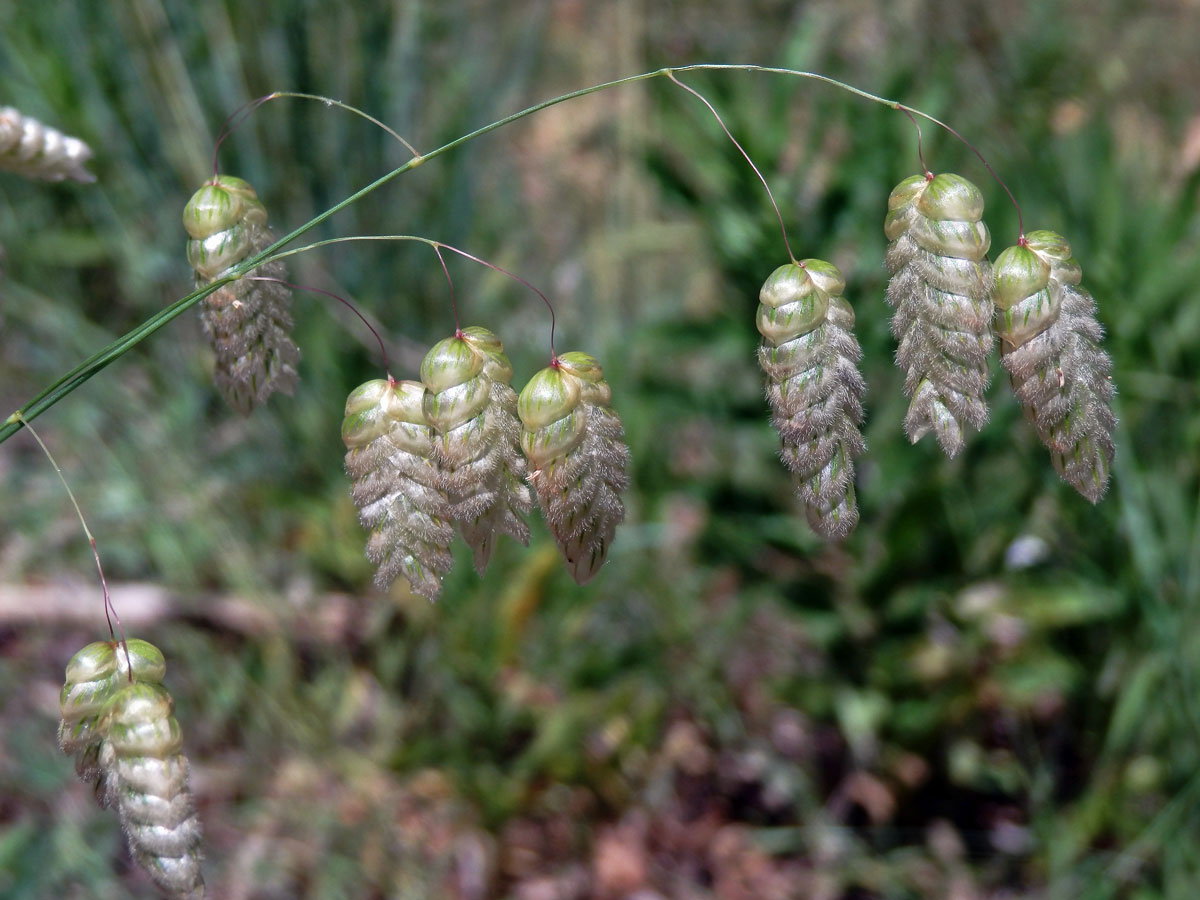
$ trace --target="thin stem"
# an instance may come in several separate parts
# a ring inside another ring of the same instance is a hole
[[[555,355],[554,344],[556,324],[555,310],[551,301],[537,288],[527,280],[497,265],[451,245],[422,236],[397,234],[398,235],[355,235],[327,239],[282,252],[273,259],[277,259],[306,252],[327,245],[346,242],[363,241],[412,241],[428,244],[436,250],[443,248],[480,264],[521,284],[539,297],[548,309],[551,317],[550,342],[552,359]],[[456,331],[458,325],[456,308]]]
[[[918,110],[859,89],[824,75],[792,69],[744,64],[709,64],[705,63],[655,70],[594,85],[554,97],[492,122],[396,167],[280,238],[273,244],[230,267],[225,276],[187,295],[145,321],[59,378],[7,418],[0,427],[0,443],[69,394],[115,360],[223,285],[236,280],[275,255],[285,246],[367,195],[427,161],[530,115],[567,101],[612,88],[688,71],[737,71],[784,75],[819,81],[896,110],[907,110],[942,127],[965,143],[965,139],[944,123]]]
[[[952,127],[930,115],[914,108],[900,104],[896,104],[896,108],[910,115],[910,120],[913,115],[922,117],[944,129],[968,148],[971,152],[975,154],[986,169],[1007,194],[1015,209],[1018,217],[1019,233],[1018,244],[1025,245],[1025,236],[1022,211],[1013,193],[988,162],[979,149]]]
[[[715,108],[704,96],[694,89],[678,80],[673,72],[668,72],[667,77],[678,86],[698,98],[708,109],[716,119],[725,134],[748,163],[764,187],[778,220],[787,254],[793,264],[799,264],[792,251],[781,211],[765,178],[748,153],[732,134]]]
[[[379,344],[383,366],[390,380],[391,378],[390,368],[386,347],[380,335],[363,314],[352,302],[336,293],[326,290],[306,285],[296,284],[280,278],[261,276],[249,276],[247,280],[275,282],[291,289],[321,294],[337,300],[355,315],[371,333]]]
[[[916,120],[911,111],[906,108],[901,109],[909,119],[916,131],[917,137],[917,151],[921,169],[927,180],[934,178],[933,174],[929,169],[924,159],[923,152],[923,136],[921,126]]]
[[[273,98],[273,94],[257,98],[248,102],[237,109],[226,118],[214,142],[213,157],[213,179],[219,178],[219,169],[218,156],[221,145],[233,132],[253,111]]]
[[[294,98],[318,101],[327,106],[335,106],[359,116],[379,127],[400,143],[416,158],[420,158],[421,154],[415,147],[397,132],[378,119],[358,108],[334,99],[319,95],[298,92],[284,91],[278,91],[268,95],[267,100],[279,98]]]
[[[462,333],[458,307],[455,295],[454,284],[444,257],[441,251],[441,247],[437,242],[433,242],[431,245],[438,258],[448,283],[455,324],[455,332],[456,336],[461,337]]]
[[[551,321],[550,326],[550,344],[551,358],[556,359],[554,343],[555,337],[556,319],[554,307],[549,299],[529,281],[490,262],[453,246],[440,242],[434,242],[437,246],[442,247],[506,276],[518,282],[537,295],[548,309]]]
[[[110,637],[115,642],[115,635],[113,623],[114,619],[121,638],[120,642],[125,652],[127,665],[132,680],[132,665],[130,660],[126,638],[120,618],[112,601],[98,552],[96,541],[86,522],[80,506],[61,469],[50,450],[30,422],[21,422],[39,446],[60,480],[72,504],[90,546],[97,569],[102,590],[103,606]]]

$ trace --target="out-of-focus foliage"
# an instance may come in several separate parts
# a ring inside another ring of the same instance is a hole
[[[845,274],[864,355],[867,454],[859,461],[860,526],[843,545],[820,543],[795,508],[754,363],[757,286],[786,256],[762,188],[699,102],[662,80],[556,106],[411,172],[322,225],[320,235],[414,232],[461,246],[531,280],[556,301],[559,346],[585,346],[603,361],[631,448],[633,486],[608,564],[588,587],[574,586],[540,522],[528,550],[503,541],[482,581],[461,544],[440,603],[375,592],[342,464],[338,429],[347,392],[382,369],[370,335],[344,310],[318,295],[297,294],[295,337],[303,352],[298,389],[242,421],[215,394],[198,317],[187,315],[102,373],[37,423],[79,494],[132,631],[164,649],[205,831],[207,883],[219,897],[704,898],[1192,898],[1200,889],[1200,304],[1198,9],[1189,0],[996,2],[525,2],[135,3],[0,4],[0,101],[87,140],[97,185],[44,185],[1,176],[0,409],[13,409],[60,373],[190,288],[180,211],[212,168],[212,139],[230,112],[275,89],[319,92],[368,109],[425,150],[542,98],[619,75],[695,61],[752,62],[817,70],[927,110],[975,141],[1021,201],[1026,227],[1062,232],[1086,269],[1115,369],[1118,450],[1108,497],[1094,508],[1059,481],[994,362],[990,421],[955,460],[902,437],[904,395],[886,319],[883,218],[889,187],[920,168],[907,118],[817,83],[734,72],[683,76],[712,99],[776,190],[796,253],[829,259]],[[105,635],[89,552],[52,470],[21,435],[0,451],[0,897],[152,897],[113,826],[53,747],[62,668],[78,646]],[[405,149],[361,120],[311,102],[279,99],[255,111],[221,148],[221,170],[253,182],[281,234],[406,159]],[[399,379],[452,324],[446,278],[427,246],[343,244],[290,260],[291,279],[352,296],[384,335]],[[548,316],[534,296],[490,271],[450,260],[463,320],[498,332],[521,385],[548,357]],[[1016,239],[1016,213],[968,149],[926,124],[925,161],[980,185],[998,247]]]

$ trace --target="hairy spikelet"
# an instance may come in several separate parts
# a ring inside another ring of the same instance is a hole
[[[99,726],[104,735],[99,762],[107,777],[107,804],[116,808],[133,856],[159,888],[171,896],[190,899],[204,897],[204,885],[200,869],[200,828],[188,782],[189,766],[182,749],[181,729],[172,714],[172,698],[161,684],[145,682],[122,685],[101,710]]]
[[[440,474],[433,456],[433,433],[423,414],[424,385],[415,381],[372,380],[355,389],[347,400],[341,435],[348,449],[344,465],[353,483],[352,496],[364,527],[371,531],[366,550],[368,558],[378,566],[375,582],[382,590],[402,574],[415,592],[435,601],[441,593],[442,579],[453,563],[449,548],[453,533],[448,500],[440,485]]]
[[[188,784],[188,765],[178,724],[171,714],[172,700],[162,683],[166,671],[162,652],[145,641],[129,639],[124,648],[119,642],[96,642],[80,650],[68,664],[61,699],[60,744],[65,753],[74,754],[80,776],[94,783],[100,805],[115,808],[125,830],[132,855],[158,886],[171,897],[193,899],[205,896],[199,865],[200,828]]]
[[[1008,248],[996,259],[996,330],[1002,341],[1002,362],[1010,374],[1016,396],[1049,451],[1058,474],[1091,502],[1097,503],[1107,487],[1114,453],[1113,433],[1116,422],[1111,406],[1114,389],[1110,378],[1111,360],[1100,347],[1103,334],[1091,295],[1079,286],[1083,274],[1065,239],[1052,231],[1035,231],[1026,235],[1025,244]]]
[[[299,351],[291,338],[290,289],[279,281],[254,279],[284,279],[287,270],[276,260],[257,267],[241,279],[221,287],[201,301],[201,320],[216,355],[214,381],[232,407],[245,416],[277,390],[290,395],[296,385]],[[212,178],[193,195],[185,208],[183,222],[191,238],[187,247],[187,258],[195,271],[197,287],[221,277],[235,264],[273,244],[276,237],[266,225],[267,214],[253,189],[242,179],[224,175]]]
[[[513,370],[495,333],[475,325],[437,343],[424,358],[420,374],[425,386],[424,413],[435,433],[433,446],[451,508],[450,513],[473,552],[475,569],[483,575],[493,552],[497,536],[504,533],[527,545],[530,531],[523,517],[532,508],[532,498],[525,482],[526,466],[519,447],[521,429],[516,415],[517,395],[510,385]]]
[[[782,438],[781,457],[790,470],[812,530],[828,538],[842,538],[852,531],[859,518],[854,489],[854,459],[866,449],[858,426],[863,416],[861,400],[865,385],[857,366],[862,353],[853,334],[854,312],[841,295],[846,284],[839,270],[823,260],[807,259],[799,265],[792,263],[777,268],[761,288],[756,325],[765,339],[758,352],[759,363],[768,377],[767,394],[772,410],[772,422]]]
[[[884,230],[890,242],[885,260],[892,275],[886,297],[893,309],[892,331],[899,343],[895,361],[905,372],[905,394],[911,398],[904,429],[913,443],[932,430],[944,451],[952,457],[964,447],[964,426],[981,428],[988,417],[983,394],[989,380],[988,360],[992,347],[991,268],[986,258],[991,236],[982,221],[983,196],[974,185],[957,175],[944,174],[929,178],[914,175],[900,183],[890,194]]]
[[[0,108],[0,170],[13,172],[31,178],[53,181],[70,179],[82,182],[93,182],[95,177],[83,167],[93,154],[86,143],[47,126],[11,107]]]
[[[591,579],[605,561],[617,527],[625,513],[621,495],[628,486],[629,453],[620,419],[610,408],[611,390],[595,357],[576,351],[558,356],[556,364],[537,373],[521,391],[517,408],[524,427],[521,443],[531,469],[530,477],[545,518],[576,582],[582,584]]]

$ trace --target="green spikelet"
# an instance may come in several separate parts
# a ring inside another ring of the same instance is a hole
[[[291,338],[290,289],[277,281],[250,280],[254,278],[284,279],[286,271],[282,262],[275,261],[259,266],[243,278],[222,287],[201,301],[201,320],[216,355],[214,380],[229,404],[245,416],[277,390],[290,395],[296,385],[299,351]],[[241,178],[223,175],[210,180],[193,195],[185,208],[183,222],[191,238],[187,246],[187,258],[196,273],[197,287],[223,276],[231,266],[274,243],[276,237],[266,225],[267,213],[253,189]]]
[[[516,413],[517,395],[510,385],[513,372],[498,337],[486,328],[473,326],[437,343],[427,354],[420,369],[425,388],[424,413],[435,433],[433,448],[451,506],[450,513],[473,552],[475,569],[483,575],[493,552],[497,536],[504,533],[527,545],[530,531],[523,517],[531,510],[532,498],[525,482],[526,466],[519,449],[520,427]]]
[[[372,380],[353,390],[347,401],[341,435],[348,449],[345,459],[346,470],[352,480],[352,496],[359,509],[362,525],[371,531],[366,550],[368,558],[378,566],[375,582],[383,590],[399,575],[405,576],[414,591],[434,601],[441,594],[442,578],[453,564],[449,546],[453,533],[448,500],[440,485],[440,472],[433,458],[433,432],[423,414],[424,385],[415,381]]]
[[[70,179],[82,182],[94,182],[95,176],[83,167],[93,154],[86,143],[47,126],[11,107],[0,108],[0,171],[8,171],[30,178],[54,181]]]
[[[84,780],[94,781],[100,805],[115,808],[125,831],[132,856],[168,896],[193,900],[205,896],[199,854],[200,829],[188,784],[188,765],[178,724],[171,714],[172,700],[162,683],[166,671],[162,652],[147,642],[130,638],[124,647],[118,642],[95,642],[80,650],[68,664],[61,699],[60,745],[65,752],[76,755],[77,767]]]
[[[576,582],[582,584],[591,579],[606,559],[618,524],[624,519],[623,491],[628,487],[629,452],[619,417],[610,408],[611,390],[595,357],[576,351],[558,356],[556,365],[541,370],[523,387],[518,402],[518,412],[525,428],[520,442],[531,467],[530,477],[545,518]]]
[[[102,737],[97,728],[100,710],[121,686],[130,682],[161,682],[165,674],[165,661],[159,649],[142,640],[131,639],[126,642],[127,652],[118,642],[94,642],[76,653],[67,666],[65,683],[60,697],[61,719],[58,741],[63,752],[76,757],[76,768],[80,778],[95,785],[99,797],[104,793],[103,774],[99,765],[99,753]]]
[[[913,176],[900,183],[890,194],[884,231],[890,242],[885,260],[891,275],[886,298],[895,309],[891,328],[899,343],[895,359],[906,375],[905,392],[911,398],[904,429],[913,443],[932,430],[945,453],[952,457],[963,448],[965,425],[980,429],[988,417],[983,395],[989,380],[988,358],[992,348],[991,268],[986,257],[991,237],[982,220],[983,194],[967,180],[949,173],[933,177]]]
[[[865,385],[856,365],[862,353],[853,334],[854,312],[841,295],[846,285],[838,268],[821,260],[811,259],[779,267],[768,277],[761,290],[756,324],[764,339],[757,356],[768,379],[767,396],[772,409],[772,422],[782,438],[781,457],[791,471],[810,526],[818,533],[829,538],[845,537],[856,526],[859,517],[854,490],[854,459],[866,449],[858,426],[863,416],[861,398]]]
[[[1115,391],[1109,377],[1112,362],[1100,346],[1103,334],[1091,295],[1079,286],[1083,274],[1065,239],[1052,231],[1035,231],[1026,235],[1025,244],[1007,248],[996,260],[996,330],[1002,341],[1002,361],[1010,375],[1017,398],[1051,454],[1052,461],[1060,476],[1094,504],[1107,488],[1114,452],[1113,433],[1116,421],[1110,406]]]

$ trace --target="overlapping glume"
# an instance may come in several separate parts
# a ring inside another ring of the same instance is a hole
[[[838,268],[819,259],[808,259],[799,264],[790,263],[778,268],[768,277],[760,292],[756,326],[764,338],[757,359],[767,376],[767,395],[772,411],[772,423],[782,438],[781,457],[793,474],[793,480],[813,531],[830,538],[842,538],[851,532],[859,519],[854,487],[854,459],[866,450],[859,428],[863,415],[861,400],[865,385],[857,365],[862,353],[853,333],[854,312],[842,296],[846,285]]]
[[[114,642],[95,642],[83,648],[68,663],[64,685],[60,698],[61,719],[59,731],[59,743],[63,752],[75,756],[77,772],[82,780],[94,783],[99,799],[104,796],[103,775],[99,765],[99,753],[102,736],[98,729],[99,713],[120,686],[132,682],[160,683],[165,675],[165,662],[161,651],[146,641],[130,638],[124,645]]]
[[[348,450],[345,459],[346,470],[353,482],[352,495],[364,527],[372,531],[365,550],[369,559],[377,565],[376,584],[385,589],[397,576],[404,575],[414,591],[433,601],[440,595],[443,577],[453,564],[449,546],[453,534],[450,503],[441,486],[441,475],[433,454],[434,434],[424,415],[424,385],[412,380],[393,382],[383,379],[370,381],[355,389],[347,400],[341,434]]]
[[[1060,476],[1091,502],[1097,503],[1107,487],[1114,453],[1113,433],[1116,421],[1110,405],[1114,392],[1110,376],[1112,362],[1100,346],[1103,334],[1091,295],[1080,286],[1082,271],[1064,237],[1050,231],[1035,231],[1025,235],[1025,242],[1002,251],[995,264],[996,333],[1001,337],[1002,362],[1010,374],[1015,394],[1046,447]]]
[[[506,534],[527,545],[530,530],[523,517],[531,510],[532,500],[525,478],[527,469],[520,451],[520,425],[517,418],[517,395],[510,385],[513,371],[498,337],[486,328],[471,326],[435,344],[423,359],[420,372],[426,391],[424,399],[424,416],[434,431],[433,451],[450,504],[450,513],[473,552],[475,569],[482,575],[492,555],[498,535]]]
[[[31,178],[51,181],[72,180],[83,182],[94,182],[95,176],[83,167],[92,156],[92,150],[84,141],[47,126],[11,107],[0,108],[0,170],[12,172]]]
[[[605,561],[618,525],[626,514],[621,496],[628,485],[629,450],[625,443],[623,425],[611,406],[611,391],[598,361],[589,354],[576,351],[557,356],[555,364],[538,372],[519,393],[518,410],[524,429],[520,442],[531,467],[530,477],[546,520],[577,584],[591,580]]]
[[[278,280],[287,275],[283,263],[275,260],[256,267],[244,277],[221,287],[201,301],[201,320],[216,355],[214,380],[233,409],[246,416],[275,390],[291,395],[296,383],[300,353],[291,338],[290,289]],[[190,237],[186,255],[195,272],[198,287],[224,276],[233,265],[273,244],[276,238],[267,225],[267,213],[252,187],[240,178],[221,174],[203,185],[189,200],[182,219]]]
[[[115,642],[96,642],[80,650],[68,664],[61,702],[60,744],[65,752],[74,754],[80,776],[94,783],[100,805],[116,809],[134,858],[160,888],[170,896],[190,900],[205,896],[200,864],[200,829],[188,783],[188,762],[182,751],[181,731],[172,714],[172,700],[162,683],[166,665],[160,650],[145,641],[129,639],[125,647]]]
[[[965,427],[981,428],[988,418],[983,395],[989,380],[988,360],[992,347],[992,271],[986,256],[991,238],[982,220],[983,196],[973,184],[958,175],[942,174],[933,177],[913,176],[902,181],[890,194],[884,231],[890,242],[885,260],[891,275],[886,298],[894,310],[891,328],[899,343],[895,361],[905,372],[905,394],[911,398],[904,429],[913,443],[932,430],[944,451],[952,457],[963,448]]]

